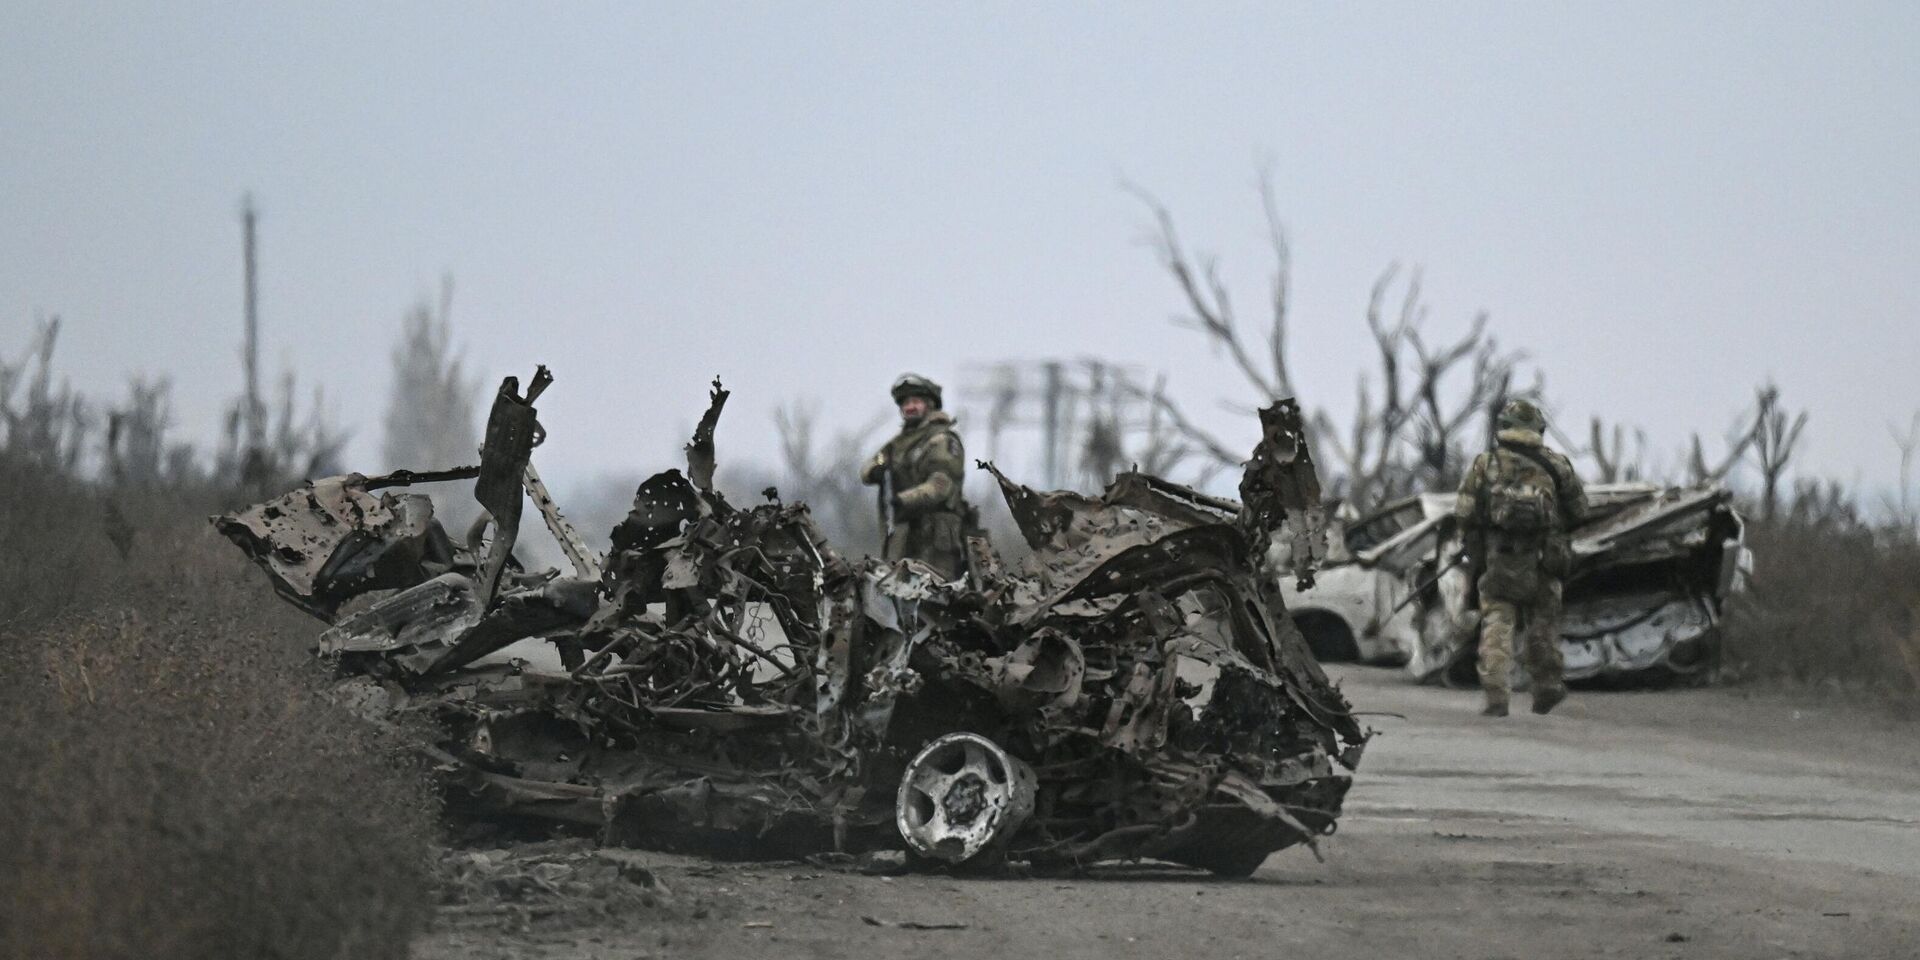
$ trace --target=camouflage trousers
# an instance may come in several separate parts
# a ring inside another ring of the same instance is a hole
[[[941,511],[900,522],[884,543],[882,557],[888,561],[907,558],[923,561],[951,581],[966,571],[964,522],[958,513]]]
[[[1489,704],[1506,704],[1510,697],[1510,677],[1516,631],[1523,637],[1525,662],[1536,697],[1541,690],[1563,687],[1564,660],[1559,641],[1562,586],[1559,580],[1543,578],[1528,598],[1520,600],[1492,596],[1482,587],[1480,605],[1481,617],[1478,673]]]

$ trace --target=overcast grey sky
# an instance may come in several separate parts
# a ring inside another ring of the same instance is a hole
[[[262,212],[262,305],[268,358],[325,384],[337,417],[357,427],[356,466],[376,458],[392,337],[405,307],[453,273],[457,331],[488,380],[550,364],[548,477],[664,465],[703,405],[705,381],[718,372],[736,390],[722,455],[770,455],[774,404],[813,396],[829,419],[854,426],[885,407],[885,384],[902,368],[956,380],[967,364],[1011,356],[1098,353],[1169,373],[1175,391],[1234,431],[1214,397],[1244,397],[1203,343],[1166,323],[1180,302],[1140,239],[1147,215],[1116,183],[1143,183],[1175,210],[1190,245],[1218,253],[1252,317],[1269,267],[1252,180],[1259,157],[1270,157],[1296,254],[1295,368],[1304,401],[1345,409],[1372,348],[1360,319],[1371,280],[1390,260],[1425,265],[1435,332],[1459,331],[1483,307],[1501,338],[1536,357],[1564,423],[1602,414],[1648,427],[1664,452],[1697,427],[1715,436],[1766,375],[1812,412],[1807,461],[1824,474],[1884,484],[1896,463],[1884,423],[1920,408],[1920,6],[1911,3],[1097,4],[167,4],[11,3],[0,22],[0,352],[23,348],[36,309],[66,318],[61,364],[87,392],[114,393],[131,371],[173,373],[183,432],[207,438],[236,380],[241,285],[237,199],[251,189]]]

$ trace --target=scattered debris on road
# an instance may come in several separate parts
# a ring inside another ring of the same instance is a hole
[[[970,928],[968,923],[955,921],[933,922],[909,920],[889,920],[863,915],[860,919],[867,925],[876,927],[926,931],[939,930],[962,930]]]
[[[511,927],[531,923],[578,923],[671,909],[675,902],[671,891],[634,851],[600,847],[582,839],[522,845],[515,847],[447,851],[437,868],[442,917],[471,916],[484,922]]]
[[[950,582],[917,561],[846,560],[829,546],[799,502],[734,506],[713,487],[716,425],[729,393],[717,383],[688,450],[687,473],[669,469],[642,482],[605,558],[590,557],[530,466],[543,433],[533,403],[552,378],[541,367],[523,396],[514,377],[498,391],[477,468],[327,478],[214,522],[268,573],[281,597],[328,623],[317,649],[338,670],[340,696],[369,718],[435,731],[422,748],[434,761],[452,808],[487,818],[535,818],[593,827],[607,843],[761,856],[864,852],[877,863],[993,864],[1012,859],[1043,869],[1074,869],[1103,860],[1162,859],[1231,874],[1248,874],[1272,852],[1331,833],[1367,738],[1293,626],[1265,558],[1284,553],[1309,583],[1320,538],[1318,486],[1296,406],[1285,400],[1260,412],[1262,431],[1234,503],[1141,473],[1121,474],[1101,496],[1031,490],[982,463],[996,480],[1034,556],[1015,570],[976,537],[967,574]],[[381,491],[444,478],[472,478],[484,516],[458,543],[442,529],[426,496]],[[574,571],[526,571],[512,553],[527,489]],[[557,669],[513,654],[530,642],[557,656]]]

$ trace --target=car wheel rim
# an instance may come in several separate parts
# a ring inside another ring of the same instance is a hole
[[[970,733],[955,733],[929,742],[907,765],[897,796],[897,823],[901,834],[913,851],[925,857],[953,863],[970,862],[988,851],[1001,849],[1032,812],[1036,781],[1030,768],[985,737]]]

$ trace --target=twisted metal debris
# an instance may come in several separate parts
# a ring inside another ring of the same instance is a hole
[[[975,864],[1010,858],[1052,870],[1146,856],[1244,875],[1274,851],[1331,833],[1366,738],[1288,620],[1266,561],[1278,553],[1310,579],[1318,543],[1318,488],[1295,405],[1267,408],[1236,504],[1140,473],[1121,474],[1101,496],[1035,491],[982,464],[998,483],[1033,555],[1014,568],[976,537],[967,574],[949,583],[918,562],[847,561],[828,545],[802,504],[733,505],[714,488],[714,430],[728,394],[717,384],[688,451],[688,473],[668,469],[643,482],[604,559],[569,554],[574,575],[526,572],[511,558],[525,486],[561,544],[580,544],[528,462],[542,434],[532,404],[550,379],[542,367],[523,397],[510,377],[495,402],[480,466],[436,473],[332,477],[214,522],[268,572],[280,595],[328,623],[317,648],[337,669],[344,699],[379,722],[425,717],[450,805],[485,816],[533,816],[596,827],[607,842],[777,855],[905,847],[923,860]],[[458,544],[440,528],[424,495],[386,492],[417,479],[473,478],[486,517]],[[557,670],[502,653],[531,638],[557,654]]]

